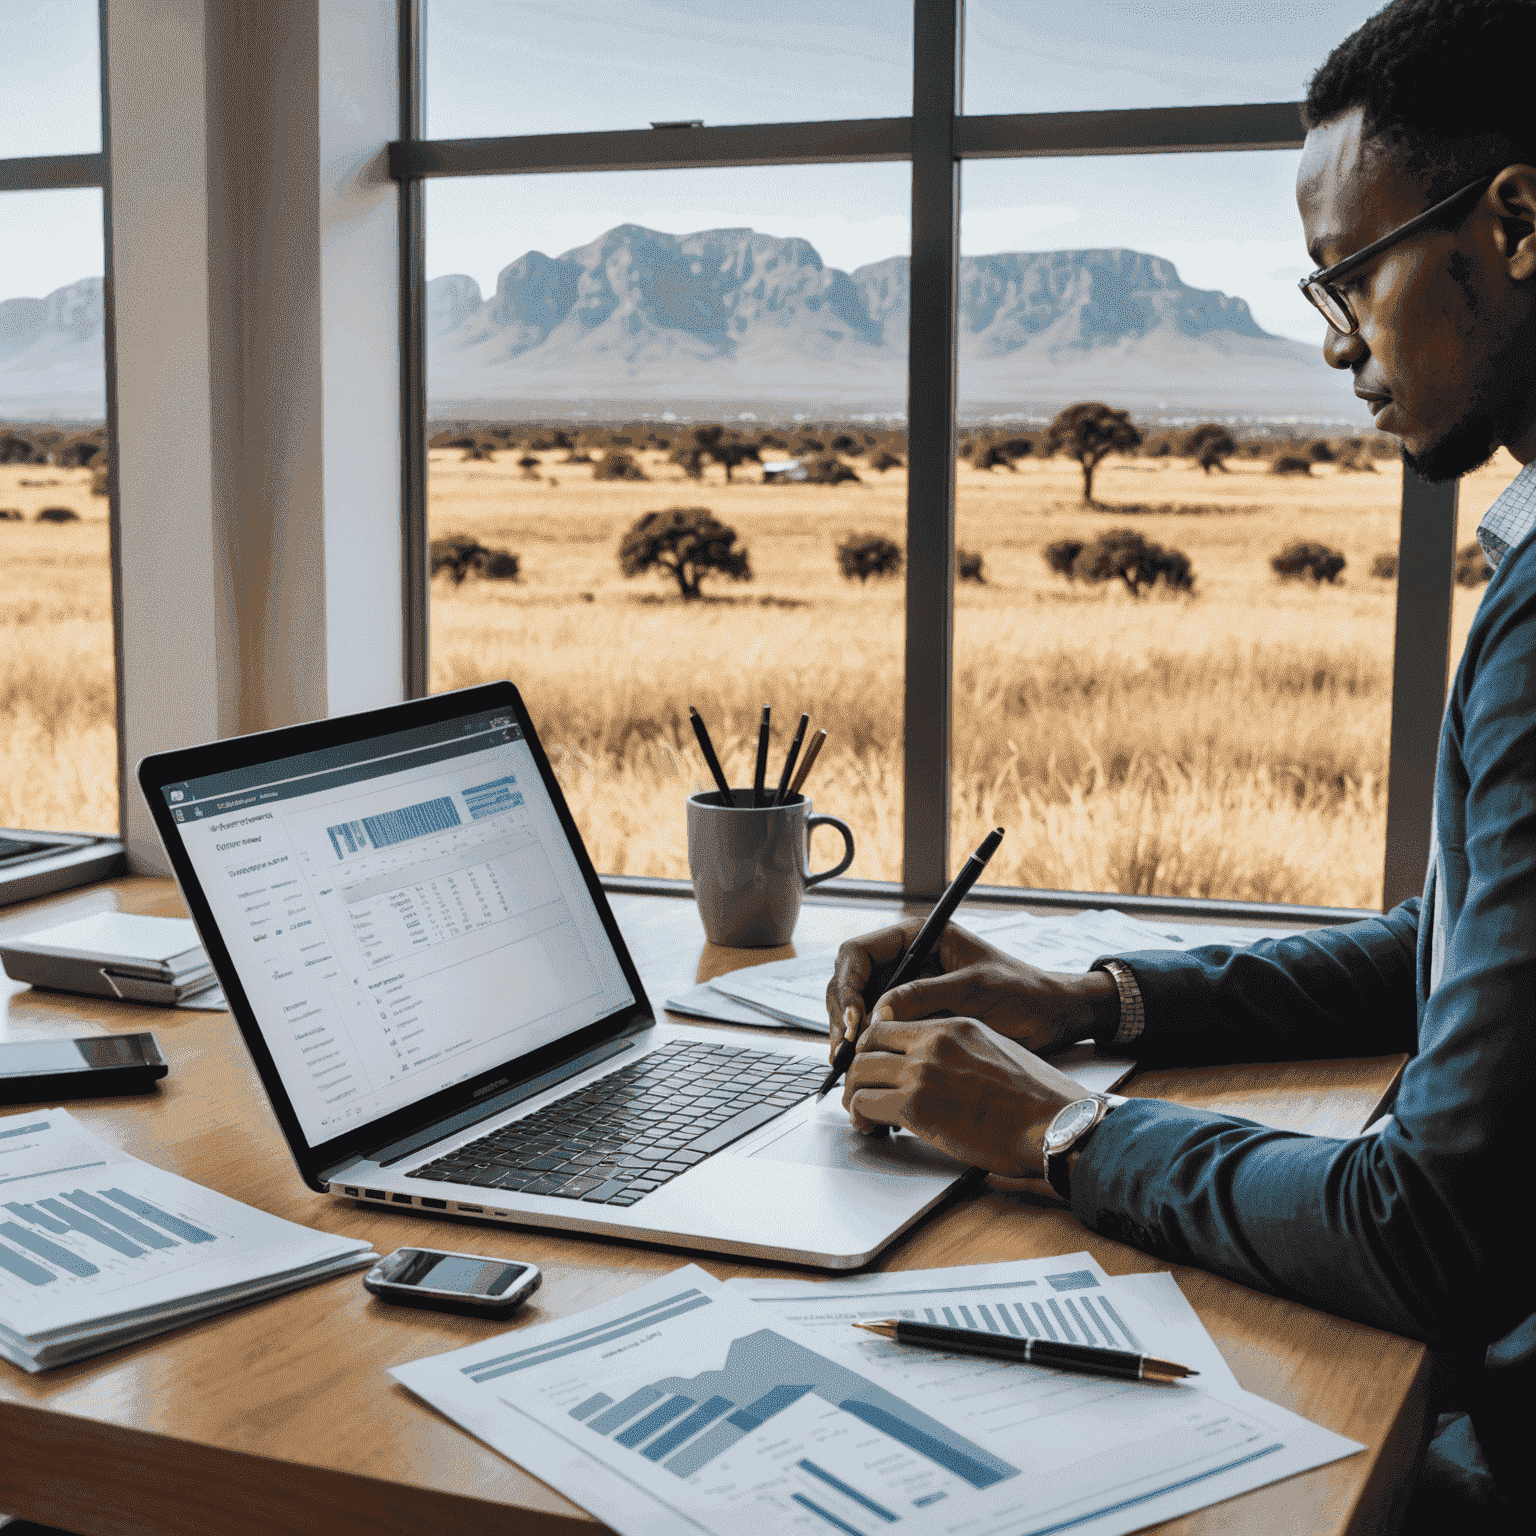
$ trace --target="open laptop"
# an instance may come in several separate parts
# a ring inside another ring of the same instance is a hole
[[[773,1032],[684,1026],[657,1019],[517,690],[500,682],[380,710],[149,756],[137,770],[169,859],[302,1176],[315,1191],[398,1208],[597,1233],[837,1268],[858,1267],[940,1200],[967,1171],[906,1134],[870,1143],[850,1129],[836,1096],[813,1097],[826,1068],[825,1041]]]

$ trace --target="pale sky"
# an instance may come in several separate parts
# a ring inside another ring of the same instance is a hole
[[[911,0],[770,0],[750,8],[735,0],[427,0],[427,130],[436,137],[646,126],[652,119],[701,118],[707,123],[898,115],[909,111]],[[1353,0],[1093,0],[968,0],[965,107],[982,113],[1295,99],[1326,51],[1377,6]],[[1320,339],[1320,324],[1294,290],[1306,266],[1293,199],[1294,153],[970,162],[962,171],[965,252],[1127,246],[1169,257],[1187,283],[1242,295],[1266,328],[1307,340]],[[733,224],[809,239],[829,264],[847,269],[906,250],[910,173],[904,164],[450,180],[428,184],[428,277],[466,271],[489,293],[500,268],[531,248],[556,254],[626,220],[675,233]],[[6,89],[0,96],[0,157],[98,148],[95,0],[0,0],[7,24]],[[46,292],[102,269],[98,193],[0,194],[0,297]]]

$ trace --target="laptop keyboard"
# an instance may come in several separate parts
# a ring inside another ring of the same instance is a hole
[[[828,1069],[815,1061],[736,1046],[675,1042],[531,1115],[460,1148],[410,1173],[409,1177],[626,1207],[816,1092]]]

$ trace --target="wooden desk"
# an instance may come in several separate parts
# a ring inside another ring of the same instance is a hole
[[[401,1533],[579,1533],[594,1536],[599,1528],[582,1511],[421,1404],[385,1375],[387,1367],[496,1333],[502,1325],[386,1308],[370,1300],[354,1273],[36,1378],[0,1362],[0,1510],[89,1536]],[[671,1250],[475,1223],[439,1221],[321,1199],[301,1185],[229,1015],[152,1009],[18,989],[0,977],[0,1039],[154,1029],[172,1068],[156,1097],[76,1103],[71,1110],[97,1133],[137,1156],[294,1221],[370,1240],[381,1253],[408,1243],[466,1248],[538,1262],[546,1283],[522,1317],[527,1324],[569,1314],[637,1286],[689,1257]],[[1175,1522],[1177,1531],[1351,1532],[1390,1528],[1419,1447],[1427,1406],[1427,1357],[1422,1345],[1252,1292],[1196,1270],[1174,1272],[1244,1386],[1367,1445],[1365,1453]],[[1221,1108],[1282,1126],[1348,1136],[1368,1123],[1402,1063],[1395,1059],[1147,1074],[1130,1091]],[[1111,1274],[1162,1268],[1138,1251],[1088,1233],[1068,1214],[1016,1193],[992,1189],[944,1210],[885,1253],[881,1268],[917,1268],[1090,1250]],[[624,895],[613,901],[653,1001],[680,985],[788,952],[707,949],[691,902]],[[96,905],[177,915],[183,910],[170,882],[127,879],[41,904],[56,922]],[[802,947],[837,941],[883,923],[895,909],[807,904],[797,933]],[[784,1272],[705,1255],[697,1260],[719,1277]],[[0,910],[0,927],[39,926],[32,909]]]

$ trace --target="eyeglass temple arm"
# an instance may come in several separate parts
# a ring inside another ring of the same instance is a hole
[[[1449,196],[1364,248],[1330,267],[1317,270],[1299,284],[1305,290],[1310,284],[1331,282],[1364,264],[1381,252],[1435,221],[1475,191],[1481,194],[1501,172],[1494,172],[1465,185]]]

